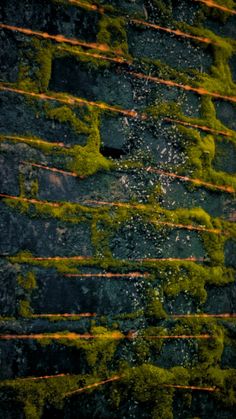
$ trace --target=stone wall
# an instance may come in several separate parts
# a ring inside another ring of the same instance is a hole
[[[236,214],[235,196],[236,186],[236,156],[235,7],[234,1],[167,0],[106,1],[100,0],[2,0],[0,7],[1,23],[0,115],[1,215],[0,265],[1,269],[0,306],[0,416],[10,418],[138,418],[202,418],[235,418],[236,362],[235,348],[236,290],[235,282]]]

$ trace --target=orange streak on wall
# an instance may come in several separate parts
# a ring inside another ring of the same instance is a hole
[[[79,388],[73,391],[66,393],[65,396],[70,396],[76,394],[81,393],[87,390],[98,387],[107,383],[120,380],[124,377],[122,376],[114,376],[110,378],[109,379],[94,383],[81,388]],[[190,386],[166,384],[161,384],[160,387],[173,388],[178,389],[198,391],[201,391],[214,392],[219,390],[215,388],[217,387],[210,387]]]
[[[15,136],[13,135],[6,135],[4,134],[0,140],[2,141],[6,140],[10,140],[24,142],[29,142],[33,144],[51,145],[53,148],[53,146],[60,147],[66,147],[66,145],[62,142],[49,142],[42,140],[32,138]]]
[[[89,278],[93,277],[104,278],[145,278],[150,276],[151,275],[146,272],[147,273],[133,272],[132,272],[124,274],[120,273],[112,273],[108,272],[110,273],[96,273],[76,274],[66,274],[63,276],[72,278],[75,277],[82,277]]]
[[[236,15],[236,11],[228,8],[222,5],[220,5],[211,0],[194,0],[195,2],[199,2],[207,6],[212,8],[216,8],[222,11]]]
[[[49,34],[45,32],[37,31],[21,27],[18,27],[1,23],[0,24],[0,28],[1,28],[22,33],[28,36],[36,36],[40,37],[44,39],[50,39],[55,41],[59,43],[67,43],[71,45],[78,46],[95,49],[102,51],[110,51],[110,49],[107,44],[89,43],[72,38],[67,38],[60,34],[56,35]]]
[[[163,221],[155,220],[154,223],[171,227],[197,231],[203,231],[215,234],[225,234],[219,229],[209,229],[201,226],[189,225],[179,224],[166,221]],[[145,209],[145,205],[133,204],[126,203],[122,202],[116,202],[98,201],[94,201],[90,200],[92,201],[85,201],[84,204],[88,203],[100,205],[105,205],[118,207],[133,208],[141,209]]]
[[[81,388],[79,388],[73,391],[66,393],[65,396],[71,396],[71,395],[83,392],[89,389],[95,388],[110,382],[117,381],[121,379],[121,376],[114,376],[110,378],[109,379],[94,383]]]
[[[234,313],[230,313],[212,314],[204,313],[200,313],[198,314],[180,314],[172,315],[169,317],[178,318],[236,318],[236,314]]]
[[[165,116],[164,121],[169,122],[180,124],[186,126],[187,126],[198,129],[218,135],[222,135],[228,137],[233,137],[233,134],[231,133],[226,131],[216,130],[212,128],[209,128],[209,127],[196,124],[192,124],[192,123],[176,119],[168,117],[166,117]]]
[[[186,258],[143,258],[135,259],[135,261],[144,262],[160,262],[164,261],[175,262],[181,262],[185,261],[190,262],[203,262],[206,260],[203,258],[190,257]]]
[[[73,340],[84,339],[118,340],[127,339],[132,339],[139,338],[151,340],[160,339],[210,339],[215,337],[208,334],[198,335],[167,335],[145,336],[136,336],[138,337],[125,336],[118,332],[115,332],[104,334],[93,335],[88,333],[84,334],[79,334],[71,332],[66,334],[52,333],[47,333],[31,334],[27,335],[27,334],[18,335],[10,334],[0,335],[0,340],[41,340],[45,339],[56,340],[61,340],[65,339],[73,341]]]
[[[23,161],[20,163],[28,164],[34,167],[35,167],[46,170],[51,171],[55,173],[59,173],[67,176],[78,177],[79,177],[75,172],[71,172],[65,171],[61,169],[59,169],[52,167],[39,164]]]
[[[61,314],[55,313],[57,314],[53,314],[49,313],[51,314],[34,314],[29,317],[38,318],[43,318],[60,317],[68,318],[75,317],[82,318],[91,317],[95,317],[96,315],[96,313],[83,313],[77,314],[65,313]]]
[[[62,374],[50,375],[43,376],[29,377],[18,378],[15,380],[24,381],[34,381],[47,379],[51,379],[63,377],[70,376],[70,374],[66,374],[60,373]]]
[[[0,90],[11,92],[28,96],[34,97],[41,100],[49,100],[67,104],[72,106],[79,105],[92,106],[100,109],[122,114],[126,116],[134,118],[147,119],[147,116],[144,114],[140,114],[136,111],[123,109],[110,105],[112,106],[102,103],[95,102],[80,98],[69,96],[69,95],[65,98],[57,96],[51,96],[41,93],[37,93],[25,91],[20,89],[12,88],[6,86],[0,85]]]
[[[69,52],[72,54],[81,56],[86,56],[104,60],[121,64],[132,64],[132,61],[126,59],[122,57],[109,57],[104,55],[82,51],[70,51],[67,49],[62,47],[58,47],[58,49]]]
[[[185,181],[197,184],[198,185],[202,185],[208,187],[215,188],[213,189],[218,189],[225,192],[230,193],[234,193],[236,192],[234,188],[230,186],[221,186],[206,182],[200,179],[188,178],[190,177],[178,175],[174,173],[166,172],[162,170],[150,167],[142,169],[152,173],[156,173],[164,176],[176,178]]]
[[[82,1],[76,0],[68,0],[69,3],[73,5],[77,5],[85,8],[92,11],[99,11],[97,12],[102,13],[104,12],[104,8],[101,6],[100,6],[93,4],[86,3]]]
[[[13,196],[6,194],[0,193],[0,197],[8,199],[11,199],[16,200],[20,202],[20,201],[29,203],[42,205],[46,204],[53,207],[59,207],[64,204],[59,202],[58,203],[54,202],[43,201],[31,198],[27,198],[15,196]]]
[[[183,32],[178,29],[172,29],[165,27],[164,27],[138,19],[131,19],[130,22],[138,25],[142,25],[146,27],[151,27],[149,28],[156,29],[162,31],[182,37],[191,39],[196,40],[200,42],[217,45],[217,43],[212,41],[210,38],[193,35]]]
[[[200,391],[215,392],[219,390],[215,387],[205,387],[195,386],[179,385],[163,384],[163,387],[179,389],[183,389],[196,391]]]
[[[170,80],[161,79],[157,77],[152,76],[143,74],[144,73],[138,73],[130,71],[129,74],[130,74],[135,77],[140,79],[144,79],[148,81],[154,82],[154,83],[166,85],[172,87],[176,87],[187,91],[191,91],[200,95],[209,95],[214,97],[217,98],[230,101],[236,103],[236,97],[232,96],[226,96],[216,93],[207,91],[206,89],[199,87],[193,87],[188,85],[184,85]]]

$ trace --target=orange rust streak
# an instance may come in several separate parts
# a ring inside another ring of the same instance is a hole
[[[226,234],[223,232],[219,229],[210,229],[203,227],[190,225],[178,224],[173,223],[164,221],[155,221],[155,224],[159,224],[169,226],[175,228],[187,229],[188,230],[199,231],[208,232],[214,234]]]
[[[216,8],[225,12],[230,13],[236,15],[236,11],[228,8],[222,5],[220,5],[211,0],[194,0],[195,2],[199,2],[207,6],[212,8]]]
[[[135,259],[135,261],[146,262],[157,262],[161,261],[178,262],[186,261],[195,262],[203,262],[206,260],[203,258],[189,257],[187,258],[143,258]]]
[[[67,393],[63,396],[69,396],[75,394],[80,393],[89,389],[98,387],[107,383],[120,380],[123,377],[119,376],[114,376],[110,378],[109,379],[94,383],[81,388],[79,388],[73,391]]]
[[[110,51],[110,49],[107,44],[89,43],[72,38],[67,38],[62,35],[59,34],[55,35],[49,34],[45,32],[36,31],[29,29],[21,27],[18,27],[1,23],[0,24],[0,28],[1,28],[22,33],[28,36],[38,36],[45,39],[50,39],[55,41],[59,43],[67,43],[76,46],[80,46],[88,48],[91,48],[103,51]]]
[[[206,387],[192,386],[176,385],[166,384],[161,385],[164,387],[170,388],[183,389],[187,389],[195,391],[200,391],[215,392],[219,390],[215,387]]]
[[[215,234],[223,234],[222,230],[216,229],[209,229],[204,227],[191,225],[178,224],[166,221],[158,221],[158,220],[153,223],[158,224],[159,224],[175,228],[180,228],[190,230],[199,231],[203,231]],[[85,201],[84,204],[88,203],[102,205],[106,205],[118,207],[126,207],[137,208],[141,208],[146,207],[142,205],[128,204],[130,203],[117,202],[97,201]]]
[[[35,377],[29,377],[17,378],[17,382],[18,380],[23,381],[33,381],[46,379],[57,378],[63,377],[70,376],[70,374],[65,374],[61,373],[61,374],[52,375]]]
[[[99,273],[95,274],[91,273],[83,274],[64,274],[65,277],[87,277],[92,278],[90,277],[109,278],[140,278],[149,277],[150,275],[150,274],[146,272],[146,273],[135,272],[131,272],[131,273],[124,274],[118,273]]]
[[[4,140],[10,140],[24,142],[30,142],[36,144],[43,144],[50,145],[58,147],[66,147],[66,145],[64,143],[60,142],[55,142],[51,143],[46,141],[35,139],[25,137],[21,137],[12,135],[12,136],[4,134],[4,138],[1,139]]]
[[[168,122],[172,122],[186,126],[187,126],[199,129],[203,131],[210,132],[217,135],[222,135],[228,137],[233,137],[233,134],[229,132],[226,131],[216,130],[212,128],[209,128],[209,127],[196,124],[192,124],[192,123],[176,119],[168,117],[166,117],[165,116],[164,121]]]
[[[38,318],[42,318],[59,317],[63,317],[67,318],[74,317],[95,317],[96,315],[96,313],[83,313],[77,314],[65,313],[61,314],[55,313],[57,314],[35,314],[31,315],[31,317]]]
[[[114,376],[110,378],[109,379],[98,382],[95,383],[81,388],[76,389],[76,390],[66,393],[65,396],[70,396],[74,394],[81,393],[87,390],[98,387],[105,384],[110,382],[115,381],[121,380],[124,376]],[[215,387],[210,387],[190,386],[166,384],[161,384],[160,387],[162,387],[188,390],[199,391],[215,392],[219,390]]]
[[[88,333],[84,334],[80,334],[74,333],[70,332],[72,333],[61,334],[57,333],[47,333],[43,334],[41,333],[37,334],[8,335],[0,335],[0,339],[5,340],[18,340],[16,339],[25,340],[31,339],[36,340],[49,339],[56,340],[67,339],[67,340],[88,339],[102,339],[119,340],[123,338],[123,336],[118,333],[114,332],[114,333],[98,335],[92,335]]]
[[[178,318],[236,318],[236,314],[234,313],[229,313],[213,314],[202,313],[198,314],[186,314],[172,315],[169,317]]]
[[[194,35],[189,34],[181,31],[177,29],[176,30],[165,27],[160,26],[152,23],[147,22],[143,20],[135,19],[131,19],[130,22],[138,25],[142,25],[148,27],[162,31],[182,37],[196,40],[204,43],[217,45],[217,43],[216,43],[209,38],[205,37],[202,37]]]
[[[25,91],[20,89],[12,88],[0,85],[0,90],[26,95],[42,100],[49,100],[56,101],[60,103],[65,103],[72,106],[79,105],[92,106],[100,109],[107,110],[113,112],[122,114],[129,117],[135,118],[139,117],[141,119],[146,119],[147,115],[143,114],[139,114],[137,111],[131,110],[122,109],[111,105],[89,101],[88,100],[75,97],[68,96],[67,98],[63,98],[55,96],[51,96],[41,93],[37,93]]]
[[[28,164],[34,167],[38,167],[38,168],[54,172],[69,176],[75,177],[79,177],[75,172],[71,172],[65,171],[61,169],[59,169],[52,167],[39,164],[23,161],[20,163]]]
[[[104,12],[104,8],[101,6],[100,6],[93,4],[86,3],[78,0],[68,0],[69,3],[73,5],[76,5],[81,6],[89,10],[96,11],[100,12],[98,13],[102,13]]]
[[[171,335],[147,336],[143,336],[143,338],[148,339],[210,339],[214,337],[208,334],[203,334],[205,335]]]
[[[58,202],[59,203],[53,202],[43,201],[31,198],[32,199],[28,198],[15,196],[13,196],[6,194],[0,193],[0,197],[8,199],[11,199],[19,201],[27,202],[29,203],[42,205],[46,204],[53,207],[58,207],[62,205],[62,203]]]
[[[130,336],[124,336],[117,332],[107,334],[93,335],[88,333],[84,334],[71,333],[66,334],[52,333],[38,334],[34,334],[26,335],[28,334],[16,335],[12,334],[0,335],[0,340],[31,340],[29,339],[36,340],[49,339],[56,340],[67,339],[67,340],[90,339],[102,339],[115,340],[130,339]],[[133,339],[137,338],[148,339],[207,339],[215,338],[208,334],[202,335],[167,335],[145,336],[137,336],[131,338]]]
[[[162,170],[153,168],[151,167],[147,167],[149,168],[143,169],[152,173],[155,173],[169,177],[171,177],[194,183],[200,185],[207,186],[205,187],[210,187],[224,191],[230,193],[235,193],[235,189],[233,187],[229,186],[221,186],[217,185],[207,182],[203,181],[200,179],[188,178],[190,177],[178,175],[174,173],[166,172]]]
[[[53,261],[70,260],[87,260],[93,258],[90,256],[78,256],[64,257],[56,256],[54,257],[34,257],[30,258],[33,260],[42,261],[52,260]]]
[[[138,73],[130,71],[128,73],[135,77],[140,79],[144,79],[158,84],[163,84],[171,87],[175,87],[180,88],[187,91],[192,91],[200,95],[208,95],[221,99],[230,101],[236,103],[236,97],[232,96],[226,96],[216,93],[207,91],[206,89],[199,87],[195,87],[187,85],[185,85],[169,80],[161,79],[157,77],[152,76],[143,74],[144,73]]]
[[[124,64],[124,63],[128,64],[132,64],[132,61],[130,60],[126,60],[125,58],[119,57],[110,57],[94,53],[90,53],[82,51],[73,51],[73,54],[78,55],[82,55],[91,57],[104,60],[107,61],[116,62],[114,63]],[[60,50],[72,52],[67,49],[62,47],[58,47]]]

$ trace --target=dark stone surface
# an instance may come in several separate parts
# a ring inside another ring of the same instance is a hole
[[[23,2],[18,2],[17,7],[17,13],[15,13],[15,4],[6,0],[1,1],[1,20],[10,25],[19,26],[50,33],[51,34],[61,34],[67,37],[77,37],[85,40],[89,42],[94,42],[96,39],[96,35],[98,27],[98,22],[99,18],[97,14],[93,12],[89,12],[71,5],[66,7],[62,4],[46,1],[48,0],[27,0]],[[91,30],[87,30],[88,26]]]
[[[32,306],[35,313],[81,313],[94,312],[100,315],[115,315],[124,312],[131,312],[142,308],[143,301],[142,292],[143,283],[139,278],[138,280],[123,278],[102,278],[90,276],[86,278],[70,278],[45,272],[38,275],[38,288],[34,292],[32,296]]]
[[[176,229],[172,231],[167,228],[160,227],[160,229],[151,224],[147,224],[144,220],[134,218],[120,227],[113,239],[111,241],[111,247],[114,257],[135,259],[142,258],[166,258],[170,257],[174,258],[178,257],[183,258],[194,256],[199,257],[204,257],[204,251],[202,248],[201,240],[196,232],[188,232]]]
[[[155,60],[159,60],[179,70],[189,68],[187,69],[193,68],[199,71],[207,72],[212,63],[212,60],[210,52],[201,50],[203,48],[198,48],[189,41],[184,39],[155,30],[136,27],[136,26],[129,27],[128,36],[129,49],[132,55],[138,57],[147,57]]]
[[[117,165],[115,170],[102,171],[83,179],[38,168],[21,161],[33,162],[67,170],[68,156],[53,152],[49,154],[21,142],[1,141],[0,171],[0,192],[16,196],[21,194],[41,200],[83,203],[87,201],[130,202],[130,213],[126,216],[126,208],[111,207],[105,219],[100,221],[99,203],[86,203],[93,215],[87,215],[87,222],[71,223],[37,214],[33,205],[24,213],[3,201],[0,207],[0,317],[0,334],[22,334],[67,332],[88,333],[95,324],[126,333],[138,330],[139,338],[148,326],[165,328],[167,333],[178,324],[174,319],[159,320],[146,314],[147,292],[151,290],[160,294],[167,315],[203,312],[215,314],[236,312],[236,282],[219,287],[206,285],[207,297],[205,304],[200,304],[199,299],[186,291],[172,297],[165,294],[164,283],[157,269],[140,264],[120,268],[121,258],[126,265],[130,259],[204,257],[206,252],[198,232],[152,225],[152,219],[142,219],[132,209],[132,203],[157,203],[168,209],[201,207],[212,216],[233,220],[235,215],[235,202],[229,195],[204,188],[189,188],[188,184],[148,171],[148,166],[175,173],[186,163],[186,156],[183,147],[183,136],[175,125],[160,121],[134,119],[107,111],[100,114],[101,154]],[[201,97],[191,92],[128,75],[130,69],[158,76],[162,69],[149,60],[158,60],[178,71],[183,70],[193,78],[195,70],[209,73],[214,58],[212,49],[200,44],[156,30],[128,24],[123,27],[127,31],[129,51],[135,63],[130,67],[112,64],[107,68],[101,67],[95,68],[94,63],[83,63],[71,54],[70,58],[60,58],[54,54],[49,92],[67,93],[93,101],[103,101],[109,105],[146,112],[146,107],[171,101],[179,105],[184,115],[195,118],[201,116]],[[45,0],[2,0],[0,7],[0,20],[4,23],[96,43],[100,20],[107,16],[115,17],[117,12],[106,10],[105,15],[75,5]],[[0,340],[0,370],[1,380],[62,373],[77,374],[94,373],[80,349],[54,341],[42,346],[38,340]],[[46,114],[47,102],[12,93],[0,92],[0,134],[36,137],[52,142],[63,142],[67,147],[87,144],[87,135],[78,135],[70,124],[50,119]],[[234,16],[224,24],[219,21],[219,13],[189,0],[120,0],[101,0],[99,4],[116,6],[129,20],[131,15],[166,27],[177,28],[176,21],[195,25],[199,10],[208,16],[204,26],[223,36],[233,36],[235,32]],[[137,419],[153,417],[151,409],[158,400],[141,404],[128,392],[118,409],[111,404],[111,392],[117,384],[107,384],[102,388],[66,398],[64,407],[59,408],[50,400],[45,403],[42,418],[70,419],[107,418]],[[94,371],[98,377],[108,377],[127,361],[132,368],[145,362],[167,369],[176,366],[192,367],[198,364],[198,344],[196,340],[165,340],[160,351],[152,348],[148,357],[138,355],[135,339],[120,339],[113,359],[102,372]],[[4,29],[0,37],[1,58],[0,82],[9,83],[11,87],[17,86],[20,65],[29,66],[29,74],[33,82],[39,68],[31,37]],[[189,398],[190,391],[175,390],[172,418],[230,419],[235,417],[235,413],[214,396],[203,392],[192,392],[192,402]],[[35,256],[48,257],[93,256],[81,266],[72,264],[81,274],[88,273],[88,277],[67,277],[60,270],[24,263],[11,263],[7,257],[24,250],[30,251]],[[223,137],[216,139],[216,155],[212,168],[235,175],[235,147]],[[224,326],[227,335],[222,356],[215,365],[225,369],[236,368],[236,360],[233,342],[236,334],[235,321],[217,319],[218,324]],[[0,417],[23,419],[23,406],[9,390],[4,393],[0,390]],[[229,102],[214,100],[218,119],[229,128],[235,129],[235,106]],[[115,277],[95,277],[97,273],[111,273],[110,263],[114,272],[126,273],[128,269],[151,273],[151,278]],[[236,241],[228,240],[225,246],[225,267],[236,268]],[[75,320],[68,317],[54,319],[41,317],[42,314],[78,314],[84,312],[97,313],[96,317],[86,317]],[[30,272],[36,274],[37,288],[25,289],[20,283]],[[34,317],[23,317],[19,309],[21,301],[29,301]],[[96,250],[91,236],[92,221],[102,235]],[[75,115],[85,120],[91,109],[71,106]],[[235,54],[228,62],[235,81]],[[35,179],[39,184],[38,194],[31,191]],[[54,108],[61,106],[57,101],[50,101],[49,107]],[[135,165],[144,164],[144,168],[131,168]],[[117,220],[118,211],[125,221]],[[120,388],[125,393],[127,387],[123,383]],[[51,41],[41,44],[45,49]],[[117,168],[119,162],[125,165],[121,168]],[[115,30],[110,37],[116,39]],[[166,78],[175,78],[167,73]],[[114,259],[110,258],[109,249]]]
[[[92,254],[92,250],[90,232],[89,226],[84,223],[75,224],[59,222],[55,219],[49,220],[43,220],[42,218],[32,219],[23,214],[19,214],[15,209],[9,211],[9,208],[1,203],[1,234],[2,240],[1,242],[0,253],[8,255],[14,254],[22,250],[29,250],[36,256],[42,257],[65,256],[72,256],[81,255],[88,256]]]
[[[86,143],[86,139],[84,135],[77,135],[70,126],[69,124],[62,124],[58,121],[47,119],[43,108],[44,103],[38,100],[34,107],[25,97],[12,93],[0,92],[0,129],[2,134],[25,136],[35,136],[47,141],[64,142],[67,144],[79,144],[83,145]]]
[[[216,113],[219,120],[229,128],[235,131],[236,127],[236,104],[225,101],[223,101],[217,100],[219,101],[215,101],[216,109]]]

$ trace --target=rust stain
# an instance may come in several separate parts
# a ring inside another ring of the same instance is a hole
[[[0,193],[0,197],[8,199],[11,199],[26,202],[34,204],[42,204],[40,205],[46,204],[54,207],[58,207],[64,204],[59,202],[58,203],[46,201],[43,201],[31,198],[27,198],[15,196],[13,196],[6,194]]]
[[[99,109],[106,110],[124,115],[130,117],[134,118],[147,119],[147,115],[143,114],[139,114],[137,111],[124,109],[114,106],[103,103],[93,102],[95,101],[89,101],[85,99],[74,97],[67,95],[67,97],[63,98],[59,96],[51,96],[41,93],[36,93],[27,91],[6,86],[0,83],[0,90],[19,94],[33,97],[42,100],[47,100],[56,101],[60,103],[64,103],[73,106],[77,105],[90,106],[95,107]]]
[[[54,257],[33,257],[30,259],[37,261],[53,261],[70,260],[88,260],[93,258],[90,256],[76,256],[64,257],[56,256]]]
[[[193,1],[201,3],[211,8],[216,8],[222,11],[232,14],[236,15],[236,11],[232,9],[230,9],[211,0],[193,0]]]
[[[2,135],[1,133],[0,137],[0,141],[9,140],[23,142],[29,142],[33,144],[39,144],[51,146],[53,147],[54,146],[62,148],[66,147],[66,145],[62,142],[49,142],[42,140],[32,138],[16,136],[12,135]]]
[[[108,272],[110,273],[94,273],[74,274],[64,274],[65,277],[72,277],[70,278],[76,277],[89,278],[93,277],[102,278],[145,278],[150,276],[150,274],[146,272],[144,273],[136,272],[132,272],[124,274],[120,273],[112,273]]]
[[[134,261],[145,262],[160,262],[164,261],[175,262],[182,262],[186,261],[193,262],[204,262],[205,260],[205,258],[187,257],[189,258],[144,258],[134,259]],[[131,258],[130,260],[132,260]]]
[[[79,388],[70,392],[64,394],[65,397],[69,396],[86,391],[86,390],[98,387],[107,383],[120,380],[123,377],[119,376],[116,375],[108,379],[91,384],[81,388]]]
[[[101,59],[107,61],[114,62],[120,64],[132,64],[132,60],[128,60],[122,57],[109,57],[104,55],[82,51],[73,51],[73,52],[67,49],[62,47],[58,47],[58,49],[72,53],[75,55],[82,56],[80,55],[85,56],[92,57],[97,59]]]
[[[76,394],[78,394],[90,389],[99,387],[105,384],[110,382],[119,381],[126,376],[122,375],[120,376],[116,375],[108,379],[94,383],[72,391],[67,393],[64,395],[65,397],[70,396]],[[167,384],[160,384],[159,387],[171,388],[187,390],[198,391],[215,392],[219,390],[215,387],[209,387],[195,386]]]
[[[104,14],[104,8],[101,6],[93,4],[82,2],[84,1],[74,0],[68,0],[69,3],[73,5],[77,5],[85,8],[92,11],[96,11],[102,14],[103,12]]]
[[[70,332],[65,334],[55,333],[49,333],[27,334],[21,334],[23,335],[15,334],[0,334],[0,340],[41,340],[45,339],[56,340],[62,340],[64,339],[74,341],[72,340],[88,339],[115,340],[130,339],[134,339],[138,338],[151,340],[160,339],[214,339],[214,337],[208,334],[196,335],[164,335],[148,336],[140,335],[142,336],[136,335],[131,337],[130,335],[125,336],[118,332],[114,332],[95,335],[89,333],[81,334]]]
[[[28,198],[16,196],[14,196],[6,194],[0,193],[0,197],[4,198],[9,199],[15,200],[21,202],[19,201],[35,204],[44,205],[46,204],[53,207],[59,207],[63,205],[63,203],[59,202],[58,203],[34,199],[32,198]]]
[[[208,126],[204,126],[197,124],[195,124],[188,122],[176,119],[174,118],[166,117],[165,116],[164,121],[168,122],[175,123],[185,126],[187,126],[198,129],[218,135],[222,135],[224,136],[233,138],[235,136],[231,133],[226,131],[220,130],[216,130],[212,128],[206,127]]]
[[[166,172],[162,170],[153,168],[154,167],[147,167],[149,168],[144,168],[142,169],[152,173],[156,173],[164,176],[176,178],[181,180],[208,187],[221,190],[222,191],[229,193],[234,193],[236,192],[234,188],[231,186],[221,186],[207,182],[204,181],[200,179],[188,178],[190,177],[179,175],[174,173]]]
[[[189,390],[198,391],[202,391],[213,392],[220,391],[215,387],[206,387],[196,386],[180,385],[165,384],[161,385],[164,387],[171,388]]]
[[[60,314],[60,313],[53,314],[49,313],[51,314],[34,314],[29,317],[38,318],[43,318],[60,317],[67,318],[76,317],[80,318],[95,317],[96,315],[96,313],[81,313],[77,314],[69,313],[64,313]]]
[[[21,163],[42,169],[50,171],[55,173],[59,173],[67,176],[78,177],[79,177],[75,172],[63,171],[65,170],[55,168],[53,167],[43,165],[35,163],[25,161],[21,161]]]
[[[176,318],[213,318],[236,318],[236,314],[234,313],[228,313],[212,314],[204,313],[201,313],[197,314],[178,314],[172,315],[169,317]]]
[[[78,46],[95,49],[105,52],[106,51],[111,51],[107,44],[91,43],[89,43],[72,38],[67,38],[62,35],[59,34],[55,35],[49,34],[45,32],[31,30],[31,29],[20,27],[18,27],[11,25],[0,23],[0,28],[8,30],[15,31],[22,33],[28,36],[36,36],[40,37],[44,39],[50,39],[59,43],[67,43],[71,45]]]
[[[160,26],[156,24],[151,23],[143,20],[137,19],[131,19],[130,22],[138,25],[142,25],[146,27],[150,27],[150,28],[166,32],[177,36],[192,39],[201,42],[209,44],[219,45],[218,44],[209,38],[205,37],[202,37],[190,34],[183,32],[178,29],[172,29],[165,27]]]
[[[167,80],[156,77],[150,75],[146,75],[142,73],[132,72],[134,71],[129,71],[128,73],[134,77],[141,79],[142,79],[156,83],[166,85],[172,87],[176,87],[182,89],[186,91],[191,91],[200,95],[207,95],[220,99],[230,101],[236,103],[236,97],[234,96],[227,96],[219,94],[214,92],[210,92],[203,88],[199,87],[195,87],[187,85],[185,85],[169,80]]]
[[[154,220],[153,223],[158,225],[158,224],[167,226],[175,228],[187,229],[188,230],[201,231],[208,232],[214,234],[227,234],[219,229],[210,229],[203,226],[189,225],[180,224],[171,222],[165,221]],[[84,204],[88,203],[90,204],[105,205],[117,207],[133,208],[142,209],[142,210],[146,208],[146,206],[141,204],[133,204],[121,202],[117,202],[99,201],[87,200],[89,201],[84,201]]]
[[[61,373],[59,374],[53,375],[49,375],[34,377],[28,377],[18,378],[15,380],[20,381],[34,381],[47,379],[51,379],[63,377],[70,376],[70,374],[65,374]]]
[[[189,225],[170,223],[172,222],[160,221],[154,221],[155,224],[159,224],[175,228],[185,229],[189,230],[198,231],[208,232],[214,234],[227,234],[219,229],[210,229],[200,226]]]

